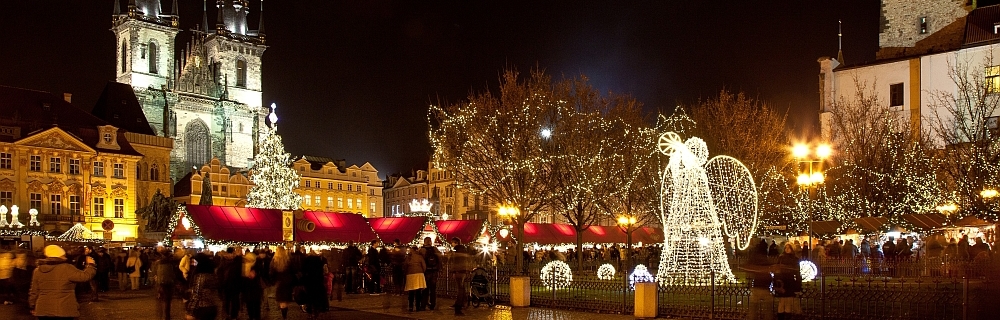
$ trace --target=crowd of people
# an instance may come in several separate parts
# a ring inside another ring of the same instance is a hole
[[[992,254],[992,247],[980,237],[975,238],[974,244],[970,244],[968,234],[959,239],[951,238],[946,240],[943,236],[937,235],[921,238],[910,236],[897,238],[889,236],[884,242],[863,238],[860,244],[855,244],[853,239],[816,240],[816,245],[810,248],[808,243],[795,240],[786,242],[779,245],[775,239],[769,243],[762,238],[755,248],[756,252],[766,252],[768,257],[776,257],[780,254],[778,248],[787,245],[791,245],[796,255],[810,258],[817,261],[834,260],[848,260],[863,257],[879,260],[900,261],[912,261],[927,258],[937,258],[955,261],[986,261],[990,259]]]
[[[332,299],[343,300],[343,294],[382,294],[383,285],[393,294],[407,296],[408,304],[404,306],[410,312],[437,309],[436,287],[439,273],[447,264],[448,275],[454,283],[464,283],[474,264],[471,253],[457,238],[451,239],[451,249],[445,254],[426,237],[421,247],[401,245],[398,240],[386,247],[373,240],[364,254],[352,241],[344,249],[310,250],[302,246],[287,249],[281,246],[250,249],[231,247],[219,252],[166,247],[125,249],[83,246],[63,247],[56,245],[45,246],[42,257],[28,250],[0,251],[0,300],[5,304],[25,303],[38,318],[80,317],[78,301],[100,301],[101,294],[112,289],[112,279],[117,279],[116,289],[124,291],[151,287],[157,296],[159,317],[171,319],[170,311],[175,299],[181,299],[188,319],[216,319],[220,312],[227,319],[236,319],[242,312],[250,319],[261,319],[262,309],[270,310],[271,304],[268,297],[273,297],[282,317],[286,319],[293,302],[303,312],[314,318],[328,310]],[[460,285],[456,303],[452,307],[457,315],[463,315],[468,293],[465,285]],[[386,278],[381,277],[382,269],[392,272]]]

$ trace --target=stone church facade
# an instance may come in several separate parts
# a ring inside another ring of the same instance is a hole
[[[192,40],[181,48],[179,59],[175,59],[177,35],[181,32],[176,0],[172,4],[170,13],[165,13],[160,0],[130,0],[125,7],[116,1],[112,29],[116,38],[116,81],[132,86],[152,130],[159,136],[174,138],[174,145],[170,155],[171,161],[170,176],[175,183],[184,175],[216,158],[237,170],[248,168],[257,150],[256,142],[268,111],[262,102],[262,84],[261,57],[266,48],[262,20],[258,30],[248,30],[247,19],[250,8],[247,0],[215,0],[214,4],[217,10],[215,29],[210,31],[206,2],[201,25],[190,31]]]

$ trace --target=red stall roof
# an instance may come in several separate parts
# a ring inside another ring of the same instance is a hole
[[[633,242],[636,243],[641,242],[644,244],[662,244],[664,241],[664,237],[663,230],[658,228],[642,227],[633,232]]]
[[[486,220],[439,220],[434,222],[438,229],[439,233],[447,239],[458,237],[464,244],[478,240],[481,235],[480,233],[482,230]]]
[[[378,237],[364,216],[353,213],[345,213],[310,211],[303,211],[304,219],[311,221],[315,224],[316,228],[312,232],[308,232],[298,229],[295,230],[295,240],[307,242],[329,242],[346,243],[353,240],[357,243],[366,243],[378,239]]]
[[[625,243],[627,240],[627,236],[619,227],[607,226],[590,226],[585,230],[582,238],[584,243]],[[633,236],[637,235],[634,231]]]
[[[389,217],[387,218],[369,218],[368,221],[375,233],[385,242],[390,243],[395,239],[399,239],[401,244],[406,244],[411,242],[418,237],[422,231],[427,219],[422,217]]]
[[[266,209],[222,206],[189,205],[185,205],[192,222],[199,227],[202,236],[205,240],[216,241],[265,242],[282,242],[282,211],[277,209]],[[183,228],[179,223],[177,228]]]
[[[553,244],[576,243],[576,232],[571,225],[559,224],[546,224],[526,223],[524,226],[524,243]]]

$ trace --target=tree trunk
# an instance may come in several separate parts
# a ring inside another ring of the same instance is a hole
[[[517,229],[517,237],[515,240],[515,246],[514,244],[516,266],[517,270],[514,272],[517,274],[527,274],[524,272],[524,256],[523,252],[524,248],[523,242],[524,236],[524,227],[525,221],[519,221],[515,226]]]
[[[578,268],[577,272],[582,272],[583,270],[582,238],[583,232],[582,230],[577,230],[576,241],[576,256]]]

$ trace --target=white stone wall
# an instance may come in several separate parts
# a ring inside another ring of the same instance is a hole
[[[879,37],[879,47],[912,47],[919,41],[934,33],[968,13],[964,6],[966,0],[882,0],[882,20],[883,24]],[[920,17],[927,17],[927,33],[920,33]]]
[[[174,67],[175,37],[178,31],[177,29],[134,20],[130,20],[117,25],[114,29],[116,36],[116,68],[117,82],[126,83],[139,88],[160,88],[168,83],[168,79],[173,77]],[[150,55],[150,49],[148,45],[151,41],[157,44],[157,73],[149,73]],[[123,45],[127,45],[126,61],[122,62],[121,50]],[[122,63],[127,64],[124,73],[121,67]]]

